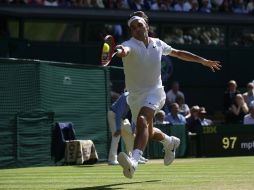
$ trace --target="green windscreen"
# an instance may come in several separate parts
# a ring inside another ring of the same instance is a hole
[[[8,167],[16,165],[16,132],[15,121],[16,123],[15,117],[8,114],[1,113],[0,118],[0,167]]]
[[[43,165],[49,165],[53,163],[51,160],[51,131],[53,124],[53,113],[47,112],[43,110],[33,110],[30,112],[19,113],[17,116],[16,126],[17,128],[16,140],[17,150],[16,158],[18,166]]]
[[[0,113],[7,114],[14,114],[20,111],[25,111],[34,109],[38,107],[39,103],[39,74],[38,70],[39,66],[38,62],[29,61],[0,59],[0,98],[1,104],[0,109]]]
[[[94,142],[100,158],[106,159],[107,155],[107,146],[108,142],[107,133],[107,106],[108,102],[107,87],[108,74],[106,70],[95,67],[83,69],[77,66],[65,66],[53,64],[42,64],[40,73],[41,83],[40,85],[41,103],[42,108],[48,110],[53,110],[55,113],[55,121],[59,121],[63,122],[71,121],[74,125],[76,133],[77,139],[85,140],[90,139]]]
[[[58,122],[65,122],[69,121],[73,123],[77,139],[84,140],[93,140],[100,160],[106,160],[108,152],[108,138],[107,115],[109,100],[108,91],[109,87],[109,73],[107,69],[101,67],[62,63],[55,63],[43,61],[22,60],[16,59],[0,59],[0,137],[1,141],[0,146],[0,167],[19,166],[48,165],[52,163],[50,155],[51,135],[53,123]],[[48,113],[53,113],[54,117],[50,119]]]

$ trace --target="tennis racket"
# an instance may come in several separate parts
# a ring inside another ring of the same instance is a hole
[[[114,37],[111,35],[107,35],[104,39],[101,51],[101,64],[102,66],[106,66],[110,63],[112,59],[116,54],[117,53],[121,50],[117,49],[116,50],[116,46]]]

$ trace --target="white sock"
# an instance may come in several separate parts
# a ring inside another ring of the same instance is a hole
[[[138,162],[139,161],[141,156],[142,156],[143,152],[141,150],[137,149],[136,149],[134,150],[133,150],[132,154],[132,158],[137,164]]]
[[[165,146],[169,145],[171,143],[172,139],[171,137],[165,134],[165,138],[163,140],[159,141]]]

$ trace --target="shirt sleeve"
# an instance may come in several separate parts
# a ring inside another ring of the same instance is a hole
[[[162,54],[165,55],[169,55],[171,53],[172,49],[173,48],[164,42],[165,41],[160,40],[160,41],[162,48]]]
[[[130,41],[126,41],[121,44],[122,45],[126,47],[129,47],[130,49],[130,51],[129,53],[130,55],[133,50],[130,43],[128,42]],[[123,56],[123,58],[124,58],[124,57]]]

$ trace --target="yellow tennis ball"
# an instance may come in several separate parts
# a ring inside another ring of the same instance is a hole
[[[103,46],[103,53],[108,53],[110,51],[110,47],[108,43],[104,43]]]

